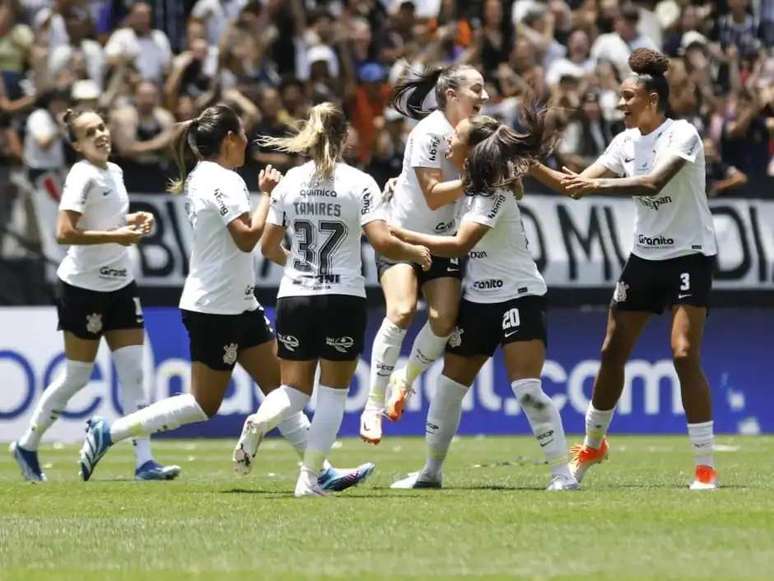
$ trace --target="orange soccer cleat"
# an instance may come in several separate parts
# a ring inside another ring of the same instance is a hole
[[[690,486],[690,490],[714,490],[718,488],[717,476],[717,472],[713,467],[706,465],[697,465],[695,472],[695,479]]]
[[[593,465],[600,463],[608,457],[608,453],[609,447],[606,438],[603,438],[599,448],[594,448],[579,444],[574,445],[570,450],[571,459],[569,464],[570,470],[579,484],[582,480],[586,471]]]
[[[403,414],[408,399],[414,391],[411,385],[406,378],[405,369],[394,372],[390,378],[390,394],[385,413],[389,420],[394,422],[400,420]]]

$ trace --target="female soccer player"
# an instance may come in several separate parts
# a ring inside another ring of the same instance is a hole
[[[466,207],[458,232],[453,236],[429,235],[392,227],[394,233],[404,241],[427,246],[434,256],[469,257],[457,326],[446,348],[443,371],[430,404],[426,426],[427,459],[422,470],[394,483],[392,488],[440,488],[442,484],[442,466],[451,441],[459,426],[462,401],[480,369],[493,354],[498,345],[502,347],[511,388],[525,413],[553,474],[547,490],[578,489],[578,484],[568,468],[567,446],[560,415],[552,399],[543,392],[540,379],[545,357],[546,337],[545,316],[547,287],[529,251],[515,192],[520,197],[522,193],[519,175],[526,171],[529,161],[547,154],[552,141],[545,128],[543,113],[524,109],[521,117],[524,132],[519,134],[490,117],[478,116],[460,121],[453,133],[447,156],[457,167],[463,168],[463,182],[467,196]]]
[[[341,161],[348,130],[344,113],[332,103],[322,103],[312,108],[303,129],[295,135],[287,138],[263,138],[261,143],[287,153],[309,155],[312,159],[304,165],[291,169],[273,192],[266,230],[261,243],[263,254],[285,268],[278,295],[276,322],[282,386],[268,395],[256,413],[248,418],[233,454],[235,469],[246,473],[250,470],[258,445],[276,420],[303,408],[313,391],[318,363],[320,367],[319,384],[316,389],[316,409],[309,431],[307,446],[295,491],[296,496],[324,495],[315,476],[334,442],[342,420],[347,392],[362,349],[366,323],[366,297],[361,260],[361,229],[376,250],[391,259],[416,263],[425,271],[431,266],[430,253],[426,248],[405,243],[391,236],[378,207],[379,188],[373,178]],[[289,251],[281,246],[287,231],[291,244]]]
[[[180,301],[183,322],[189,332],[191,353],[191,393],[170,397],[117,420],[110,427],[104,419],[96,417],[90,420],[80,458],[82,479],[89,480],[98,462],[112,444],[128,437],[152,433],[206,420],[216,414],[220,406],[235,364],[239,363],[266,393],[279,385],[279,368],[275,353],[276,345],[271,327],[253,293],[255,274],[251,253],[262,234],[269,205],[269,194],[279,180],[279,173],[268,165],[259,175],[259,188],[263,194],[256,210],[251,214],[246,184],[235,170],[243,165],[247,140],[241,121],[234,111],[224,104],[206,108],[196,119],[186,123],[177,143],[177,158],[181,178],[170,189],[175,192],[185,191],[188,212],[193,228],[193,246],[189,272]],[[326,488],[341,489],[357,482],[373,470],[372,464],[344,473],[327,465],[318,477]],[[303,453],[309,420],[299,411],[285,418],[280,430],[299,453]],[[192,172],[186,176],[185,159],[191,155],[199,160]]]
[[[374,340],[371,362],[370,392],[361,420],[360,434],[364,441],[378,445],[382,437],[382,416],[385,412],[385,397],[388,381],[391,385],[391,396],[386,409],[387,417],[395,422],[401,417],[414,380],[440,356],[456,321],[460,294],[461,267],[458,258],[437,258],[429,271],[423,272],[410,264],[381,258],[377,258],[377,267],[386,302],[386,315]],[[457,201],[463,193],[458,170],[445,157],[449,137],[460,120],[477,114],[488,99],[482,75],[470,65],[454,65],[447,68],[434,70],[396,86],[392,105],[403,114],[421,120],[410,133],[404,155],[403,168],[398,178],[390,205],[389,224],[428,234],[453,234],[456,228]],[[428,303],[428,320],[415,339],[406,368],[393,372],[405,335],[416,311],[419,290]],[[423,107],[423,102],[432,90],[439,108],[429,114]]]
[[[146,212],[127,214],[129,202],[120,167],[108,161],[111,150],[111,135],[102,118],[96,112],[67,110],[63,118],[71,145],[84,158],[74,164],[67,176],[60,203],[57,225],[57,241],[71,246],[57,271],[59,329],[64,331],[65,370],[44,392],[33,413],[29,427],[17,442],[11,443],[11,450],[27,481],[44,481],[45,476],[40,467],[37,452],[42,435],[58,418],[72,396],[89,382],[101,337],[106,337],[121,385],[121,404],[125,412],[131,413],[145,406],[142,363],[144,332],[143,315],[136,285],[133,279],[127,247],[138,242],[153,227],[153,215]],[[140,480],[174,479],[181,470],[176,466],[160,466],[153,458],[148,437],[133,439],[136,462],[135,477]]]
[[[710,292],[716,245],[713,223],[705,192],[705,162],[702,141],[695,128],[685,121],[666,117],[670,86],[664,76],[670,63],[664,55],[649,49],[636,49],[630,57],[629,64],[634,74],[621,84],[619,105],[628,128],[613,140],[604,154],[580,174],[556,172],[538,164],[533,165],[530,174],[548,185],[577,198],[587,194],[627,193],[635,197],[636,217],[633,250],[616,286],[608,316],[606,335],[602,346],[601,363],[586,416],[586,435],[583,445],[574,447],[571,465],[579,482],[590,467],[606,458],[608,451],[606,434],[623,388],[625,364],[642,330],[652,314],[661,314],[666,307],[672,311],[671,346],[675,368],[680,381],[689,434],[695,457],[695,478],[690,487],[693,491],[717,488],[717,478],[713,458],[713,427],[710,390],[701,366],[700,351]]]

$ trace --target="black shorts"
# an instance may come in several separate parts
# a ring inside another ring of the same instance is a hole
[[[661,314],[665,308],[675,305],[684,304],[700,307],[708,307],[715,261],[715,257],[696,254],[665,260],[647,260],[631,254],[616,285],[611,304],[611,308],[628,311],[643,311]]]
[[[260,345],[274,339],[274,333],[262,307],[236,315],[208,314],[181,309],[182,321],[189,334],[191,360],[200,362],[212,369],[224,371],[233,369],[239,354],[242,350]]]
[[[438,257],[432,255],[432,263],[429,271],[424,271],[418,264],[391,260],[379,254],[376,254],[377,278],[381,279],[382,274],[392,266],[403,263],[411,265],[415,272],[419,283],[419,289],[427,282],[438,278],[449,277],[461,280],[464,273],[464,260],[460,258]]]
[[[56,303],[58,314],[58,329],[70,332],[81,339],[98,340],[104,332],[122,329],[144,328],[144,319],[139,297],[137,285],[133,282],[116,291],[96,291],[74,286],[59,280],[56,291]]]
[[[465,300],[461,301],[457,325],[447,344],[446,352],[463,356],[483,355],[492,356],[498,346],[520,341],[540,340],[547,345],[546,311],[546,296],[529,295],[499,303],[476,303]]]
[[[345,295],[314,295],[285,297],[278,299],[276,321],[279,358],[300,361],[322,358],[334,361],[350,361],[355,359],[362,353],[367,319],[366,299],[358,297]]]

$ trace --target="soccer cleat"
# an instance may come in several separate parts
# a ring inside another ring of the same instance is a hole
[[[380,443],[383,435],[382,428],[382,417],[384,414],[384,409],[367,405],[361,415],[360,422],[360,438],[367,443],[376,445]]]
[[[107,451],[112,445],[109,426],[105,420],[99,416],[95,416],[87,422],[86,437],[80,451],[80,475],[83,481],[88,481],[92,475],[97,464]]]
[[[690,486],[690,490],[714,490],[718,488],[717,476],[717,472],[713,467],[706,465],[697,465],[695,473],[695,479]]]
[[[608,457],[609,446],[606,438],[603,438],[599,448],[588,447],[581,444],[577,444],[571,447],[570,452],[571,459],[569,465],[571,473],[580,484],[587,470],[594,465],[600,463]]]
[[[386,416],[393,422],[400,420],[403,414],[408,399],[414,392],[413,388],[406,378],[406,369],[404,368],[396,371],[391,375],[389,383],[390,387],[390,396],[386,410]]]
[[[442,478],[440,475],[436,478],[431,478],[421,472],[415,472],[407,474],[407,476],[394,482],[390,487],[392,489],[442,489]]]
[[[329,495],[323,491],[314,473],[307,468],[302,466],[295,488],[294,493],[294,497],[303,497],[307,496],[318,497],[324,497]]]
[[[22,447],[15,441],[10,444],[9,451],[21,469],[22,475],[25,480],[33,482],[42,482],[46,481],[46,477],[40,467],[38,459],[37,451],[29,450]]]
[[[175,465],[164,466],[159,464],[154,460],[149,460],[135,470],[135,479],[143,481],[158,480],[173,480],[179,475],[182,467]]]
[[[245,476],[249,474],[252,469],[254,458],[266,432],[260,425],[254,422],[254,414],[247,417],[239,440],[234,450],[232,458],[234,471],[241,475]]]
[[[361,465],[353,469],[338,469],[330,467],[322,471],[317,480],[320,487],[323,491],[342,491],[366,481],[374,471],[376,467],[375,464],[369,462]]]
[[[576,479],[570,475],[557,474],[552,477],[550,482],[546,489],[548,491],[555,491],[578,490],[580,489],[580,485]]]

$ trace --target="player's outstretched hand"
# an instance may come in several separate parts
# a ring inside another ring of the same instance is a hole
[[[566,167],[562,167],[565,176],[561,180],[562,185],[569,196],[574,199],[580,199],[585,195],[594,191],[597,189],[597,183],[595,179],[585,178]]]
[[[264,192],[270,194],[282,178],[281,172],[275,168],[270,163],[266,167],[259,172],[258,183],[260,192]]]
[[[115,238],[115,242],[124,246],[129,246],[133,244],[137,244],[143,236],[144,236],[150,231],[143,232],[143,227],[133,226],[125,226],[112,231]]]

